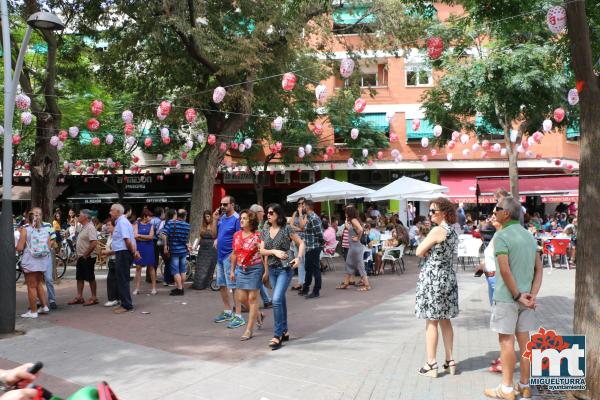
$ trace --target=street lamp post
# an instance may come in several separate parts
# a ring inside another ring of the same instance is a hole
[[[4,146],[2,172],[2,184],[3,188],[2,207],[0,215],[0,266],[0,335],[14,332],[15,324],[16,291],[15,278],[16,259],[12,219],[12,126],[16,93],[26,51],[33,28],[53,30],[64,30],[64,25],[60,19],[53,14],[45,12],[38,12],[31,15],[27,21],[28,26],[22,43],[15,67],[14,75],[11,74],[12,70],[9,21],[7,0],[0,0],[0,8],[2,25],[4,70]]]

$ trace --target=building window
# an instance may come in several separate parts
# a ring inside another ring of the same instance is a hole
[[[416,87],[423,86],[433,86],[433,81],[431,69],[423,65],[413,65],[411,66],[407,66],[406,70],[405,70],[406,86]]]
[[[376,15],[372,14],[369,7],[354,7],[351,5],[344,5],[341,8],[337,9],[333,12],[333,30],[334,34],[341,35],[363,33],[373,33],[374,30],[372,26],[376,19]]]

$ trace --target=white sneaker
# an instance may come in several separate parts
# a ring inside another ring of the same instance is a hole
[[[134,295],[138,295],[139,291],[140,290],[135,289],[137,290],[135,290],[131,293]]]
[[[21,314],[22,319],[23,318],[28,318],[33,319],[38,318],[38,312],[34,313],[29,310],[29,311],[25,312],[27,313]]]
[[[113,307],[118,305],[119,303],[119,301],[118,300],[114,300],[112,301],[108,301],[104,303],[104,306],[107,307]]]
[[[157,293],[156,289],[154,289],[151,291],[151,295],[156,295]]]
[[[38,313],[41,314],[47,314],[51,311],[50,310],[47,306],[43,306],[45,307],[40,308]]]

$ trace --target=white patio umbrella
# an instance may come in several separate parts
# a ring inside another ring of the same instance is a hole
[[[409,198],[416,199],[431,195],[439,194],[449,191],[447,187],[419,180],[404,176],[378,190],[374,193],[364,198],[369,201],[374,201],[408,199]]]
[[[364,197],[374,193],[374,190],[363,187],[346,182],[339,181],[328,178],[324,178],[286,197],[288,202],[295,202],[300,198],[310,199],[319,202],[334,200],[344,200]]]

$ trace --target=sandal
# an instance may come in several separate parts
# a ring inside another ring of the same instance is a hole
[[[91,299],[87,300],[83,305],[84,306],[91,306],[96,305],[100,302],[96,299],[93,300]]]
[[[84,304],[85,302],[83,298],[77,298],[77,297],[68,302],[68,305],[71,305]]]
[[[446,360],[444,365],[443,366],[444,370],[449,370],[450,375],[456,375],[456,362],[452,359],[450,360]]]
[[[336,289],[344,290],[348,288],[349,284],[350,283],[343,283],[343,281],[338,287],[337,285]]]
[[[282,347],[282,343],[283,339],[282,336],[278,337],[276,337],[276,336],[272,338],[269,344],[269,348],[270,346],[272,350],[277,350]]]
[[[493,365],[488,368],[488,371],[494,373],[502,373],[502,367],[501,363],[498,363]]]
[[[282,342],[286,342],[290,340],[290,336],[288,332],[287,331],[282,334]]]
[[[438,374],[438,371],[437,362],[432,363],[434,364],[425,363],[428,368],[422,367],[418,370],[418,374],[422,376],[437,378]]]
[[[256,322],[259,329],[263,329],[262,328],[264,322],[265,316],[262,312],[260,312],[257,318],[257,320]]]
[[[371,286],[369,285],[365,286],[363,286],[358,288],[357,291],[362,292],[366,292],[371,290]]]
[[[244,334],[241,336],[240,341],[245,341],[250,340],[253,336],[253,335],[252,331],[248,330],[246,330]]]

